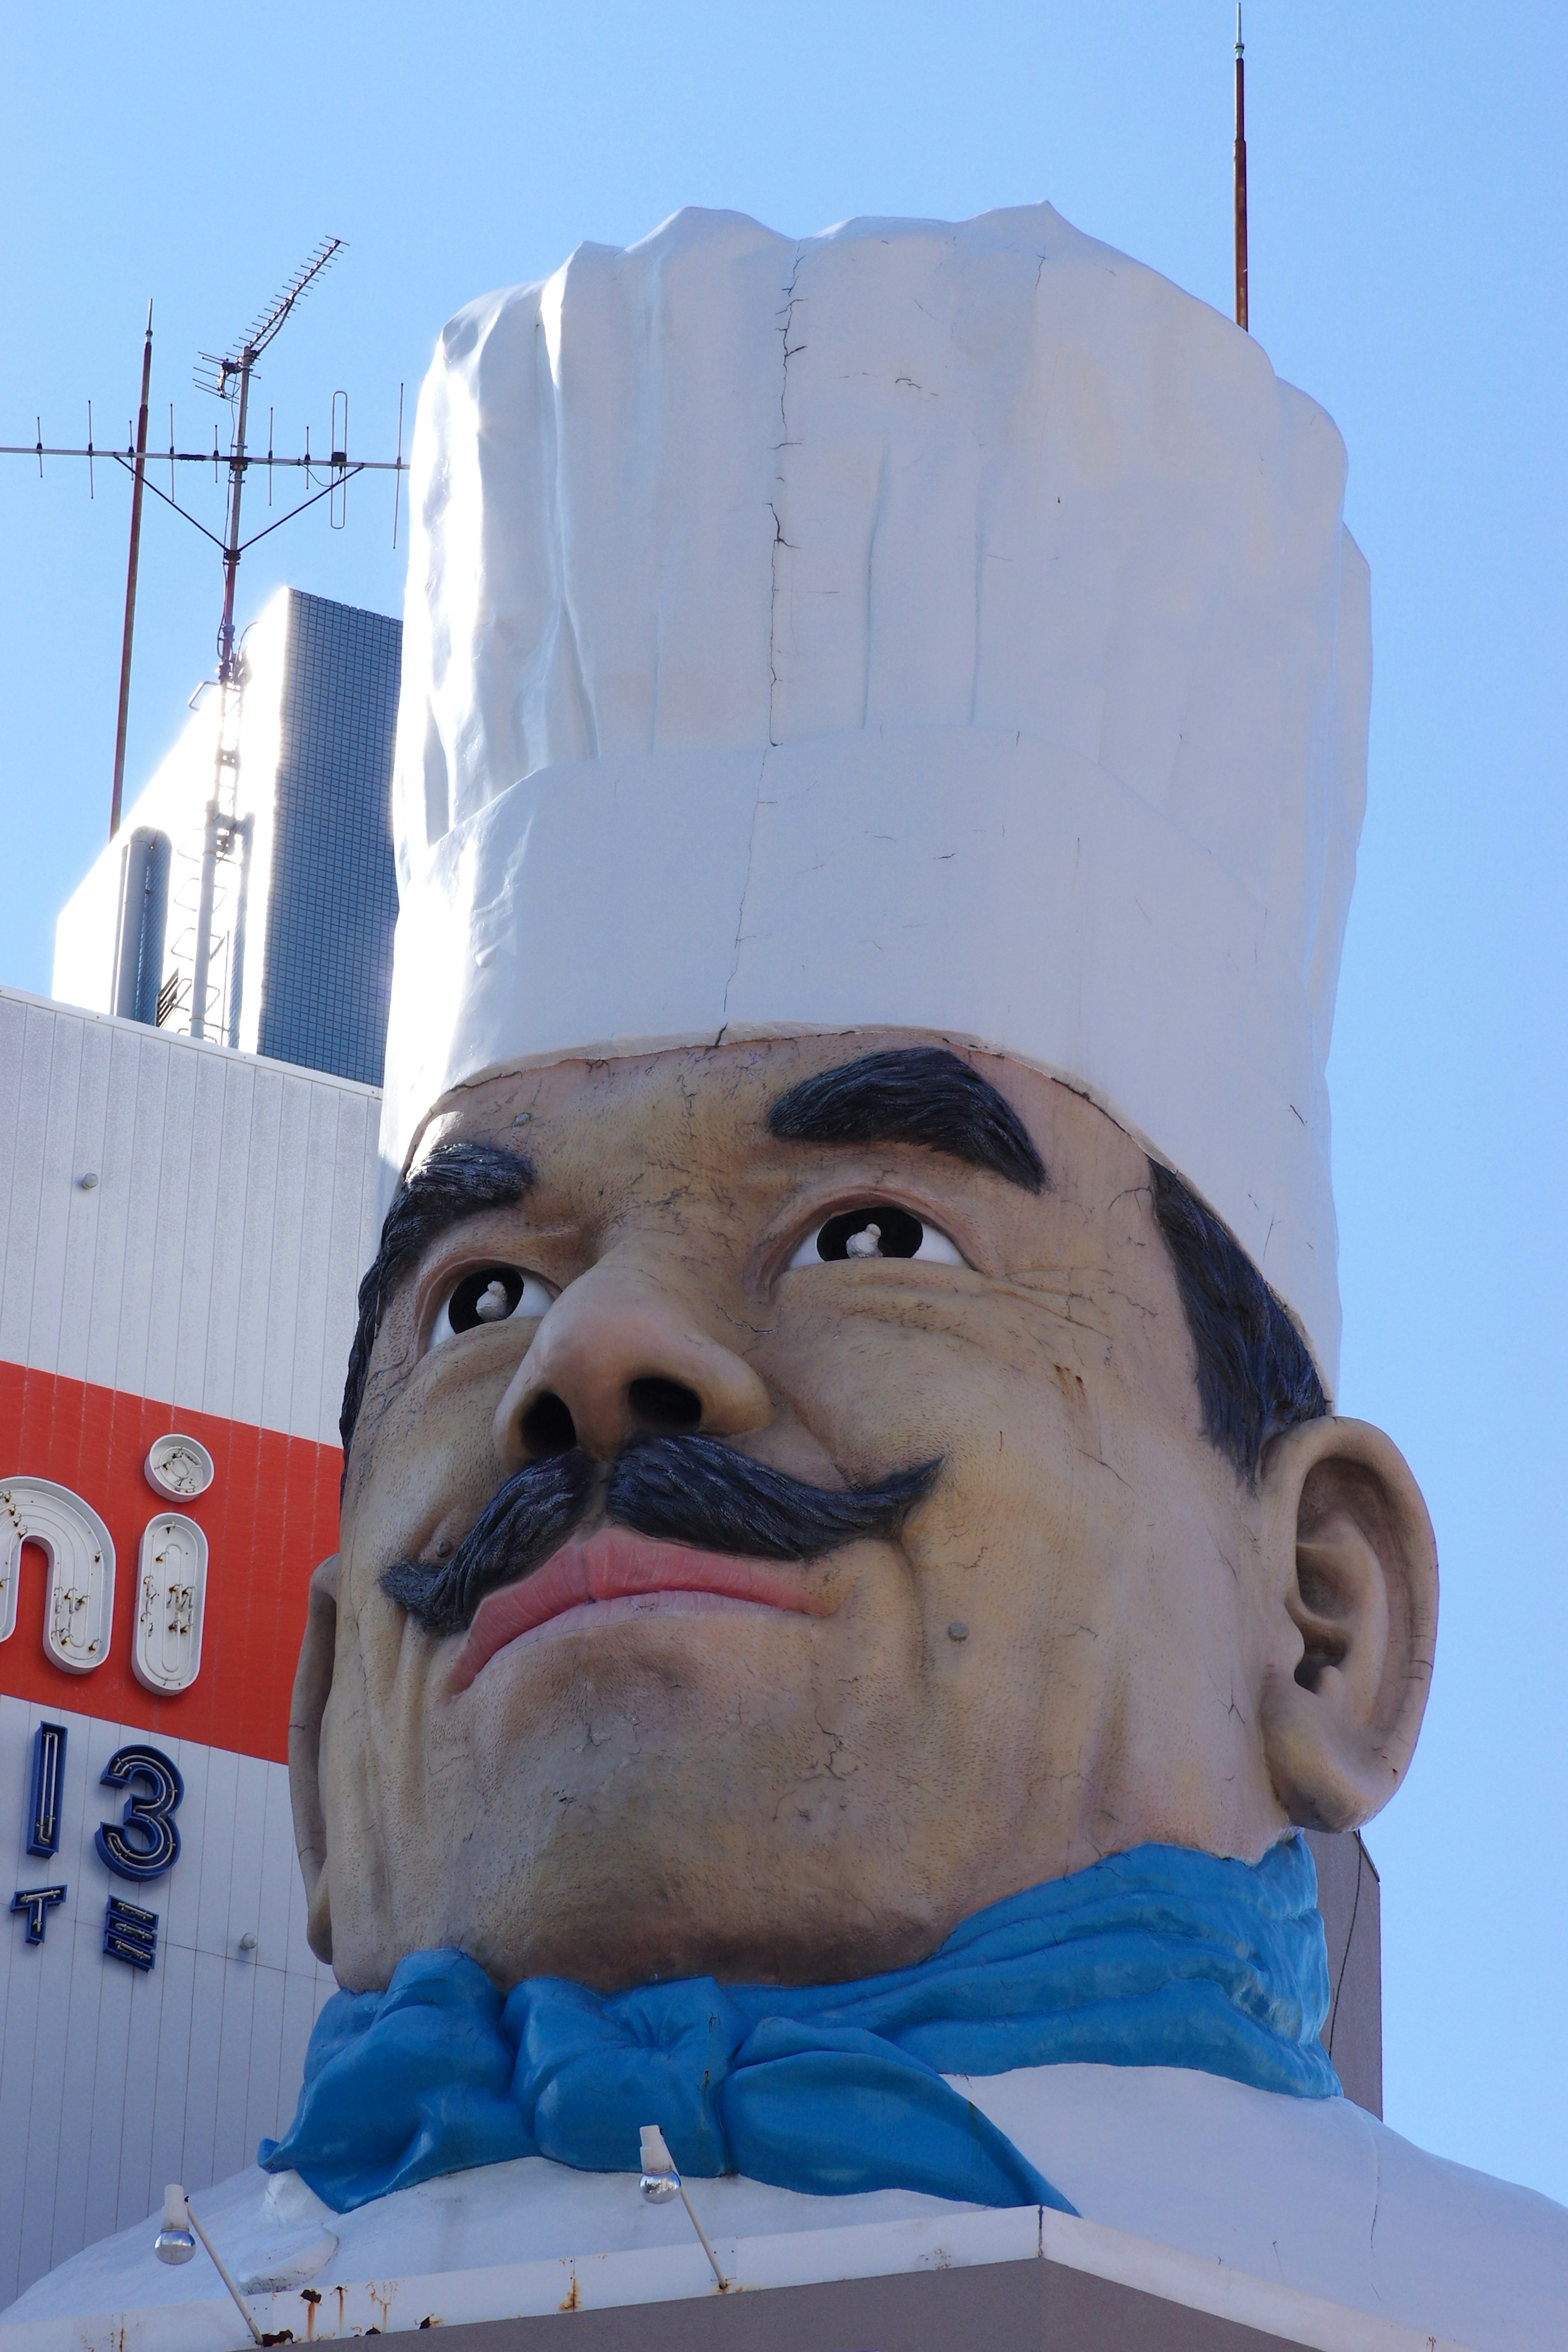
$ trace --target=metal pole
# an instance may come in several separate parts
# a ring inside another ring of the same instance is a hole
[[[153,341],[153,305],[150,300],[144,342],[133,483],[115,753],[111,795],[110,835],[111,839],[120,826],[127,740],[129,700],[149,412],[149,398]]]
[[[1235,58],[1234,228],[1235,239],[1235,321],[1246,331],[1248,327],[1248,279],[1247,162],[1245,126],[1245,61],[1240,0],[1237,0]]]
[[[193,958],[190,1035],[197,1039],[205,1038],[207,987],[211,959],[213,914],[215,902],[219,814],[216,793],[205,811],[195,938]],[[220,757],[222,736],[221,718],[219,725]]]
[[[237,691],[234,621],[237,566],[240,557],[239,528],[246,459],[246,441],[249,383],[257,353],[248,344],[241,353],[237,421],[229,465],[229,509],[225,554],[225,595],[217,643],[220,695],[213,793],[206,810],[193,962],[190,1035],[199,1039],[205,1035],[217,860],[220,850],[227,851],[235,814],[234,807],[226,807],[226,769],[232,785],[237,761],[235,702]]]
[[[240,554],[239,537],[240,510],[246,460],[246,441],[249,382],[256,353],[247,346],[242,354],[239,369],[240,384],[235,442],[230,461],[229,524],[225,561],[225,598],[218,643],[220,681],[227,685],[233,671],[234,613],[237,567]]]
[[[267,2341],[231,2273],[222,2260],[207,2231],[186,2199],[185,2210],[193,2231],[199,2239],[244,2319],[255,2344],[262,2347]]]

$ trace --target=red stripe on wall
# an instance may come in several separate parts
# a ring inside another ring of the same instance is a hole
[[[24,1545],[17,1627],[0,1647],[0,1693],[273,1760],[286,1761],[289,1701],[306,1609],[306,1588],[314,1565],[336,1549],[341,1454],[337,1448],[0,1361],[0,1477],[43,1476],[73,1489],[104,1518],[116,1547],[115,1605],[110,1654],[102,1665],[85,1675],[67,1674],[43,1649],[46,1566],[37,1547]],[[174,1698],[154,1696],[136,1679],[131,1664],[142,1536],[150,1518],[173,1507],[147,1481],[142,1465],[153,1439],[176,1428],[201,1440],[214,1458],[216,1475],[205,1495],[176,1507],[201,1524],[209,1540],[209,1559],[201,1668],[192,1688]]]

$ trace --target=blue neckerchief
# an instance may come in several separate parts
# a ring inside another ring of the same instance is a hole
[[[586,2170],[637,2170],[639,2126],[658,2124],[682,2172],[710,2177],[732,2170],[787,2189],[832,2195],[897,2186],[980,2205],[1072,2207],[943,2075],[987,2074],[1068,2061],[1194,2068],[1300,2097],[1332,2096],[1340,2085],[1317,2036],[1329,2003],[1326,1950],[1310,1851],[1298,1835],[1253,1865],[1152,1843],[1005,1899],[973,1916],[924,1963],[864,1980],[805,1989],[722,1986],[706,1977],[601,1996],[563,1979],[530,1979],[503,1998],[475,1962],[454,1949],[416,1953],[401,1961],[385,1993],[338,1993],[324,2008],[310,2040],[297,2116],[282,2141],[262,2141],[258,2159],[268,2170],[295,2169],[339,2212],[438,2174],[534,2154]]]

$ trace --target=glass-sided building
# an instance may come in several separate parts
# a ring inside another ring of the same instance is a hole
[[[400,673],[401,624],[390,617],[290,590],[284,657],[273,841],[257,1045],[261,1055],[378,1086],[383,1074],[397,901],[389,822],[389,799]]]

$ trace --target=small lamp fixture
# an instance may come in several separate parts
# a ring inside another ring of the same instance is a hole
[[[183,2188],[178,2183],[166,2186],[163,2222],[155,2241],[154,2251],[161,2262],[174,2265],[183,2264],[192,2259],[195,2252],[195,2240],[189,2225],[190,2217]]]
[[[679,2195],[709,2261],[721,2292],[727,2292],[729,2284],[720,2266],[712,2246],[695,2211],[658,2125],[640,2127],[640,2192],[649,2202],[663,2203]]]
[[[172,2264],[183,2264],[193,2257],[198,2237],[245,2321],[253,2342],[259,2347],[272,2339],[264,2336],[226,2266],[223,2263],[201,2222],[192,2210],[182,2184],[166,2185],[162,2225],[154,2242],[154,2250],[160,2260]]]

